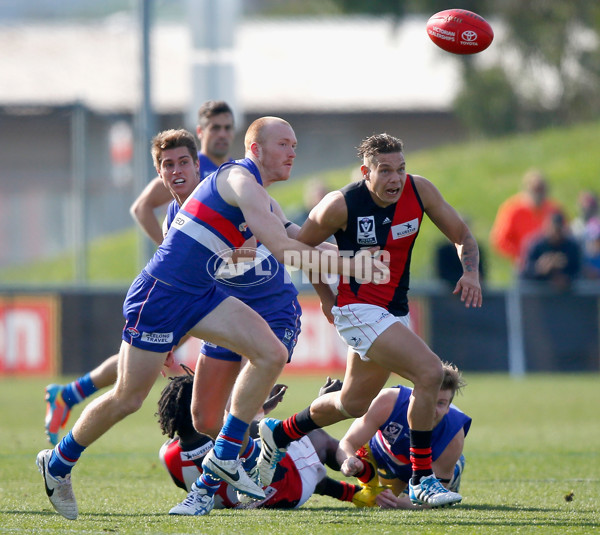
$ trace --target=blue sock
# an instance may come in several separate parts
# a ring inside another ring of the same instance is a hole
[[[221,484],[221,480],[213,478],[210,474],[204,473],[198,477],[195,483],[198,488],[204,489],[209,496],[214,496]]]
[[[70,408],[84,400],[86,398],[93,394],[98,390],[92,381],[89,372],[87,374],[70,383],[63,388],[62,393],[63,399],[66,405]]]
[[[252,437],[248,437],[248,443],[246,447],[239,457],[243,459],[243,465],[245,470],[247,471],[255,466],[260,453],[260,449]]]
[[[235,459],[238,457],[244,437],[249,425],[236,417],[229,413],[225,422],[215,442],[214,448],[214,452],[217,458],[225,460]]]
[[[48,465],[48,469],[51,475],[62,477],[70,473],[73,467],[85,449],[85,447],[77,443],[73,437],[71,430],[59,443],[55,448],[52,454],[50,461]]]

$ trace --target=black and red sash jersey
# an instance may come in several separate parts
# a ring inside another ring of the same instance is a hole
[[[265,499],[253,502],[244,506],[239,502],[235,489],[223,481],[215,495],[215,508],[276,508],[280,509],[295,508],[301,500],[303,493],[303,481],[294,460],[289,451],[278,464],[272,482],[268,487],[264,487]],[[201,441],[191,449],[184,450],[181,446],[179,436],[165,442],[158,453],[160,459],[177,486],[189,492],[192,485],[203,472],[202,463],[205,456],[213,447],[213,440]]]
[[[363,303],[381,306],[396,316],[405,316],[408,312],[408,294],[412,250],[422,222],[424,209],[411,175],[407,175],[407,179],[399,200],[390,206],[380,207],[373,200],[364,180],[350,184],[341,189],[347,206],[348,216],[346,229],[337,231],[334,236],[341,254],[354,254],[359,250],[377,246],[390,253],[390,280],[387,284],[359,283],[354,277],[340,277],[336,304],[340,307],[354,303]]]

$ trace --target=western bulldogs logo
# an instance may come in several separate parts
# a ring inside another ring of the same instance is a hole
[[[125,332],[132,338],[138,338],[140,335],[140,333],[136,328],[132,327],[128,327]]]
[[[357,243],[361,245],[374,245],[377,243],[375,229],[375,223],[374,216],[366,216],[357,218]]]

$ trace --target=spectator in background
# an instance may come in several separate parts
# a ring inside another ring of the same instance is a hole
[[[600,279],[600,218],[593,218],[586,226],[586,239],[583,257],[582,275],[587,279]]]
[[[586,241],[587,228],[588,224],[592,223],[600,220],[598,212],[598,197],[596,193],[589,190],[581,191],[578,197],[578,215],[571,223],[571,228],[573,235],[580,243],[583,247]]]
[[[598,195],[594,192],[590,190],[583,190],[578,197],[578,216],[571,222],[571,229],[574,237],[578,242],[580,246],[582,255],[582,276],[587,279],[600,279],[600,216],[598,210]]]
[[[541,230],[547,217],[552,214],[564,212],[559,204],[548,197],[548,183],[542,172],[538,170],[530,170],[523,176],[523,190],[503,202],[499,207],[490,237],[491,244],[497,252],[510,259],[516,267],[521,267],[522,254],[526,246],[526,242],[537,232]]]
[[[574,279],[579,276],[581,268],[581,250],[576,240],[572,237],[569,227],[561,213],[554,213],[549,216],[545,222],[543,232],[530,243],[524,256],[524,263],[520,278],[526,280],[548,282],[557,290],[565,290],[569,288]]]

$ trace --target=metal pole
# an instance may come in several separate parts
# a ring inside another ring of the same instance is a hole
[[[510,375],[514,377],[524,377],[526,370],[526,361],[524,347],[522,320],[522,302],[519,281],[514,282],[513,287],[508,289],[506,293],[506,304],[508,335],[508,362]]]
[[[72,172],[72,239],[74,254],[74,280],[79,284],[87,282],[87,257],[88,253],[87,234],[86,183],[86,112],[83,104],[76,103],[72,112],[71,164]]]
[[[141,51],[140,64],[142,84],[141,89],[141,104],[135,120],[135,167],[134,180],[135,193],[136,197],[154,176],[150,153],[150,143],[155,131],[155,119],[153,111],[151,93],[151,57],[150,36],[153,0],[139,0],[140,29]],[[139,228],[138,233],[138,264],[141,269],[147,262],[154,252],[155,247],[151,240]]]

